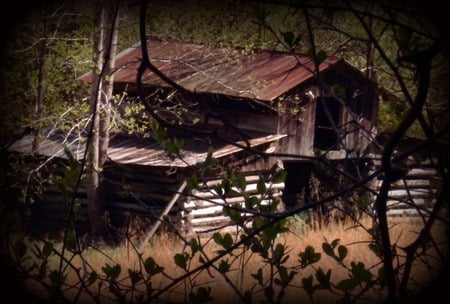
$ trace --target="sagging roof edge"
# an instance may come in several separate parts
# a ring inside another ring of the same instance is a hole
[[[145,147],[140,147],[133,145],[133,141],[137,143],[139,139],[128,140],[124,146],[122,140],[107,148],[112,152],[113,150],[116,156],[110,159],[112,162],[124,165],[141,165],[159,167],[187,167],[191,165],[195,165],[204,161],[209,151],[193,152],[189,152],[189,156],[185,160],[175,159],[173,160],[165,153],[163,148],[158,143],[152,143]],[[83,158],[84,154],[85,145],[78,142],[70,144],[44,139],[41,143],[38,151],[33,154],[50,158],[65,159],[69,158],[67,152],[70,152],[75,159],[80,160]],[[258,146],[276,141],[287,136],[280,134],[274,134],[250,139],[247,141],[238,141],[235,145],[229,144],[219,148],[213,152],[213,157],[219,159],[244,150],[247,144],[249,148],[254,148]],[[31,155],[34,137],[33,135],[26,135],[8,148],[8,152],[13,152]],[[123,154],[128,154],[122,157],[120,149],[122,149]]]

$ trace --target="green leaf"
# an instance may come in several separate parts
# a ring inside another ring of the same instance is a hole
[[[286,32],[281,32],[281,34],[285,43],[290,47],[292,47],[294,40],[294,33],[292,31],[288,31]]]
[[[281,279],[275,278],[274,281],[275,284],[281,286],[283,285]]]
[[[347,255],[348,251],[346,247],[341,245],[338,247],[339,261],[342,262],[344,260]]]
[[[329,256],[333,257],[335,256],[333,248],[331,245],[325,242],[322,244],[322,248],[325,253]]]
[[[42,250],[44,256],[48,258],[53,252],[54,246],[53,248],[53,243],[49,242],[46,242],[43,248],[43,252]]]
[[[178,151],[185,147],[186,142],[184,138],[176,138],[176,136],[173,140],[174,145],[176,146]]]
[[[236,197],[241,196],[241,193],[240,193],[232,188],[231,187],[227,189],[226,194],[229,197]]]
[[[197,252],[202,250],[203,249],[201,245],[199,244],[195,238],[191,238],[190,242],[190,246],[192,251],[192,255],[193,255]]]
[[[266,248],[268,248],[271,244],[271,243],[281,232],[280,227],[276,224],[273,225],[264,230],[261,236],[261,239],[263,243],[263,247]]]
[[[206,288],[204,287],[199,287],[196,293],[193,291],[190,292],[189,297],[190,302],[188,303],[203,303],[210,302],[214,299],[210,296],[211,292],[211,287]]]
[[[199,187],[199,185],[197,175],[193,174],[194,175],[189,176],[186,181],[187,182],[187,186],[189,190],[198,189]]]
[[[220,196],[223,196],[224,192],[223,193],[223,189],[221,185],[215,185],[217,186],[213,186],[215,187],[213,188],[216,193]]]
[[[312,296],[315,290],[315,288],[313,286],[313,276],[311,275],[307,277],[304,277],[302,280],[302,286],[308,294],[310,296]]]
[[[386,286],[387,282],[385,269],[383,265],[382,267],[379,268],[378,273],[378,278],[380,282],[381,287]]]
[[[353,290],[357,285],[358,287],[359,282],[353,278],[349,278],[351,279],[345,279],[339,282],[336,287],[341,290],[347,292]]]
[[[277,244],[274,251],[273,252],[273,259],[275,263],[279,263],[284,254],[285,250],[285,249],[284,245],[280,244]]]
[[[288,171],[282,170],[275,172],[272,178],[272,181],[275,185],[277,183],[281,183],[285,182],[288,173],[286,172]]]
[[[138,271],[133,271],[132,269],[128,269],[128,274],[131,280],[131,282],[133,286],[137,284],[138,282],[142,280],[141,273]]]
[[[290,256],[289,255],[285,255],[280,261],[280,264],[284,264],[288,260]]]
[[[174,142],[169,140],[169,141],[166,142],[165,147],[168,153],[171,157],[178,156],[180,151],[178,146]]]
[[[327,53],[323,50],[321,50],[317,53],[316,57],[317,63],[318,65],[325,61],[327,57]]]
[[[234,204],[233,203],[233,208],[226,208],[228,209],[227,214],[233,222],[240,222],[242,219],[242,209],[240,204],[238,203]],[[225,206],[224,209],[225,211]]]
[[[231,192],[232,185],[229,179],[223,179],[221,185],[223,190],[225,194],[227,194]]]
[[[251,274],[251,276],[257,280],[259,284],[263,285],[263,273],[262,268],[259,268],[256,274]]]
[[[356,280],[357,279],[360,282],[370,282],[372,274],[371,274],[369,270],[365,269],[365,265],[361,262],[360,262],[357,264],[356,265],[353,261],[351,264],[352,269],[351,270],[352,274]]]
[[[187,262],[189,258],[189,254],[187,253],[182,253],[184,254],[177,253],[179,254],[175,254],[174,257],[175,264],[179,267],[185,270],[187,270]]]
[[[422,162],[422,156],[418,154],[413,154],[413,160],[415,164],[416,165],[420,165]]]
[[[152,276],[157,274],[163,271],[164,268],[157,265],[153,258],[151,257],[149,257],[145,260],[144,265],[145,269],[148,274]]]
[[[223,238],[221,234],[218,232],[217,232],[213,234],[213,239],[215,243],[221,246],[222,246],[223,242]]]
[[[230,233],[226,233],[223,238],[222,243],[222,247],[223,245],[224,249],[228,250],[233,245],[233,241],[232,237]]]
[[[115,279],[120,275],[121,271],[121,265],[119,264],[112,266],[107,263],[106,263],[104,267],[102,267],[102,271],[106,274],[108,278]]]
[[[265,194],[266,192],[266,187],[264,179],[261,177],[260,177],[257,184],[257,192],[260,194]]]
[[[90,285],[96,282],[98,278],[97,272],[93,271],[94,272],[91,272],[89,277],[88,279],[89,285]]]
[[[240,190],[244,192],[246,189],[247,183],[245,177],[245,176],[241,171],[236,177],[236,181],[238,186]]]
[[[283,39],[287,46],[292,49],[298,46],[302,38],[301,34],[300,34],[296,36],[295,35],[292,31],[288,31],[284,32],[281,32]]]
[[[73,251],[75,251],[77,247],[77,238],[76,234],[72,232],[68,232],[66,238],[65,244],[67,249]]]
[[[331,285],[330,283],[331,273],[331,269],[325,274],[322,268],[318,267],[320,268],[316,271],[316,277],[321,287],[325,289],[330,289]]]
[[[60,290],[61,286],[65,283],[67,276],[61,273],[57,270],[52,270],[48,275],[48,277],[54,290]]]
[[[155,132],[160,128],[160,126],[157,120],[152,118],[149,119],[149,124],[152,131]]]
[[[205,168],[209,167],[210,166],[214,163],[214,156],[213,158],[214,149],[211,145],[210,147],[209,145],[207,155],[204,162],[203,162],[202,166]]]
[[[336,248],[337,244],[338,245],[340,241],[340,239],[336,239],[332,241],[331,246],[334,248],[332,249]]]
[[[230,268],[230,263],[229,265],[228,260],[221,260],[219,264],[218,270],[220,271],[218,272],[224,273],[228,272]]]
[[[267,219],[266,219],[262,217],[256,217],[253,219],[252,226],[254,230],[258,229],[267,223]]]
[[[307,246],[304,252],[300,252],[299,254],[300,260],[300,264],[302,268],[304,268],[309,265],[315,263],[319,261],[321,257],[321,253],[316,253],[314,248],[311,246]]]
[[[345,87],[341,84],[333,84],[331,87],[332,92],[339,98],[345,100],[346,98],[346,92]]]
[[[289,276],[288,276],[286,267],[282,266],[278,267],[278,272],[280,277],[280,281],[281,285],[285,286],[290,283],[288,281]]]
[[[245,207],[249,209],[252,209],[260,203],[260,199],[258,197],[254,196],[250,196],[245,199]]]
[[[360,208],[365,209],[369,206],[370,200],[368,196],[363,195],[358,198],[357,203]]]

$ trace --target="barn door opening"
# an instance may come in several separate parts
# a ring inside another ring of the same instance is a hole
[[[311,162],[291,161],[284,161],[283,164],[285,169],[287,173],[287,177],[285,181],[285,185],[282,199],[287,209],[298,207],[298,204],[307,202],[311,198],[309,184],[311,176],[312,164]]]
[[[338,139],[338,135],[332,125],[339,126],[340,102],[334,98],[330,97],[318,97],[316,111],[315,126],[314,147],[318,149],[325,150],[338,150],[339,148],[337,144]]]

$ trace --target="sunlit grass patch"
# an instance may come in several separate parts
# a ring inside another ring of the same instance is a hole
[[[218,245],[211,237],[198,239],[200,250],[193,252],[192,247],[174,234],[164,232],[154,236],[149,243],[143,246],[130,240],[116,247],[107,246],[78,248],[65,248],[62,263],[60,255],[63,251],[63,243],[59,241],[51,241],[55,253],[51,254],[46,262],[46,271],[41,278],[40,270],[44,260],[37,257],[36,248],[43,250],[45,243],[34,240],[25,240],[28,251],[24,266],[29,267],[37,265],[32,272],[34,277],[27,280],[25,286],[35,294],[47,300],[54,284],[51,273],[62,273],[64,281],[60,288],[66,298],[73,302],[96,302],[109,303],[117,300],[131,302],[148,296],[150,287],[153,293],[161,292],[159,299],[171,302],[184,302],[189,300],[189,293],[210,289],[210,295],[218,304],[223,299],[227,303],[241,303],[236,291],[243,293],[250,292],[255,303],[264,300],[266,296],[263,286],[258,283],[258,276],[265,284],[272,278],[277,278],[277,270],[269,265],[266,258],[246,247],[241,246],[212,264],[215,266],[192,272],[214,258],[223,247]],[[330,272],[331,282],[334,286],[349,278],[349,270],[356,265],[360,265],[375,277],[379,275],[378,271],[382,264],[381,259],[368,245],[373,243],[371,232],[372,222],[371,218],[363,218],[357,222],[350,220],[335,221],[327,224],[323,223],[306,224],[302,221],[289,223],[290,230],[277,236],[274,245],[282,244],[288,257],[283,263],[284,268],[296,273],[293,279],[285,290],[284,300],[288,302],[301,300],[305,303],[312,302],[303,286],[303,279],[312,276],[316,282],[317,271]],[[435,248],[422,248],[427,252],[414,262],[409,283],[410,290],[416,292],[431,282],[442,266],[439,254],[446,254],[446,237],[444,229],[437,223],[433,230],[433,240],[440,252]],[[390,219],[390,236],[397,255],[393,262],[400,274],[404,271],[403,264],[405,260],[404,248],[413,242],[423,227],[422,221],[408,218]],[[386,291],[359,285],[360,291],[364,293],[359,302],[370,301],[381,301]],[[324,243],[334,243],[346,248],[345,258],[339,264],[336,259],[324,253]],[[318,262],[303,268],[299,256],[307,247],[311,247],[322,256]],[[325,289],[319,289],[314,293],[313,300],[322,303],[333,303],[339,299],[340,295],[334,294]],[[176,255],[188,257],[184,269]],[[230,265],[226,272],[219,271],[222,261]],[[233,243],[239,241],[239,236],[232,235]],[[98,276],[97,280],[93,280],[93,272]],[[154,273],[149,275],[149,267]],[[274,284],[275,291],[280,287]]]

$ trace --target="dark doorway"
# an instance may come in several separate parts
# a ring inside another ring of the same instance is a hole
[[[316,116],[315,125],[314,147],[323,150],[337,150],[338,135],[333,127],[333,123],[336,127],[339,123],[340,105],[339,101],[334,98],[330,97],[319,97],[317,100]]]
[[[309,196],[309,183],[311,175],[312,163],[310,162],[286,161],[284,163],[284,167],[287,172],[287,177],[285,183],[285,188],[283,192],[283,201],[288,209],[296,206],[300,203],[303,203],[308,200]]]

